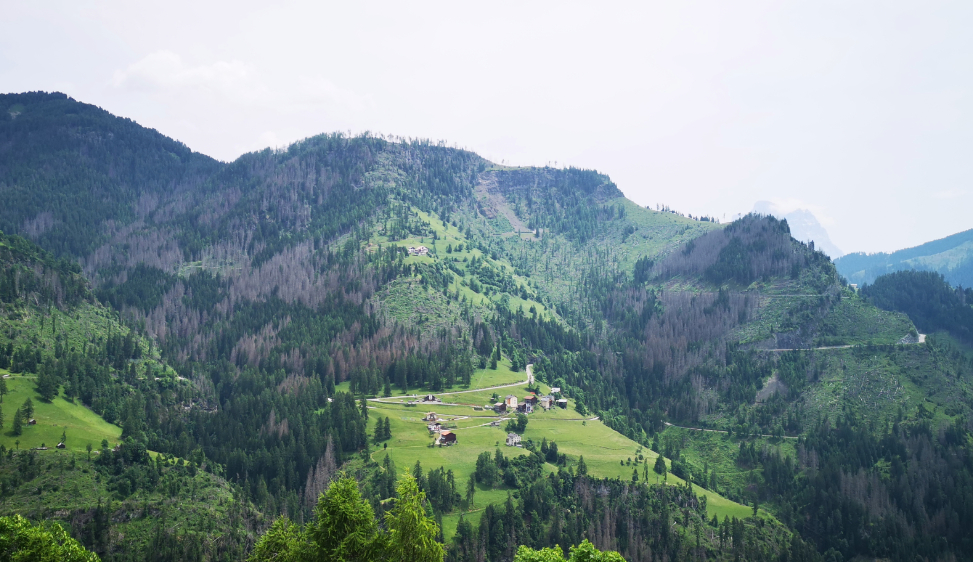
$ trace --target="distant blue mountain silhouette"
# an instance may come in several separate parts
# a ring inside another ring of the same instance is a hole
[[[890,253],[851,253],[834,261],[839,272],[851,283],[872,283],[877,277],[887,273],[904,270],[934,271],[942,274],[947,281],[954,286],[973,287],[973,229],[910,248]]]

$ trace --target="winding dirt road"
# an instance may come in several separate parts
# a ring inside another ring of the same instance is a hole
[[[668,422],[663,422],[668,427],[672,427],[681,429],[697,431],[704,432],[710,432],[726,434],[728,432],[724,430],[720,430],[701,428],[690,427],[680,426],[675,425]],[[781,436],[785,439],[796,439],[799,437],[793,436],[788,436],[784,435],[786,436]],[[770,435],[758,434],[760,437],[773,438],[776,436]]]
[[[436,394],[436,396],[456,395],[477,392],[527,385],[532,385],[534,382],[534,376],[532,370],[533,365],[529,363],[526,367],[527,380],[526,381],[488,387],[478,388],[461,391],[443,392]],[[403,396],[401,397],[387,397],[367,399],[370,401],[376,402],[397,403],[408,397]],[[467,404],[455,404],[438,401],[436,402],[419,402],[425,404],[460,405],[469,405]],[[412,395],[412,398],[417,398],[419,395]]]
[[[811,348],[780,348],[763,350],[763,351],[776,352],[797,351],[820,350],[849,349],[856,346],[852,345],[843,345],[841,346],[827,346]],[[901,343],[897,345],[916,345],[924,343],[926,339],[926,334],[918,334],[918,341],[912,342]]]

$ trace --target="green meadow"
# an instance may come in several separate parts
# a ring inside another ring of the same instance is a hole
[[[526,380],[527,376],[525,370],[517,371],[512,371],[509,358],[505,357],[499,362],[496,370],[488,368],[476,370],[471,378],[471,388],[485,388],[522,382]]]
[[[730,495],[746,495],[748,486],[755,480],[761,478],[760,469],[752,469],[739,466],[736,461],[741,440],[725,433],[691,430],[672,426],[660,433],[660,440],[663,447],[668,444],[680,450],[680,458],[699,468],[708,468],[710,472],[715,471],[717,476],[717,490]],[[796,440],[759,437],[747,439],[747,443],[754,443],[757,450],[774,449],[782,455],[796,458]]]
[[[486,368],[482,369],[476,369],[471,377],[471,384],[469,388],[475,389],[480,388],[485,388],[525,382],[528,374],[523,370],[515,372],[511,367],[511,362],[507,356],[498,361],[497,369]],[[391,389],[392,397],[412,396],[429,394],[421,388],[412,389],[404,393],[401,388],[393,385]],[[336,385],[336,391],[350,392],[349,380]],[[458,384],[449,388],[444,392],[452,392],[463,391],[468,388]],[[448,401],[458,401],[463,397],[469,396],[465,393],[461,395],[452,395]],[[511,389],[499,389],[495,391],[502,394]],[[488,399],[492,391],[487,391],[485,395]],[[469,398],[462,398],[463,403],[469,402]]]
[[[497,390],[479,390],[440,397],[448,404],[430,404],[406,405],[405,400],[394,398],[387,402],[370,401],[369,425],[372,431],[377,420],[389,417],[392,434],[391,440],[377,446],[370,457],[380,464],[386,455],[390,455],[400,474],[410,472],[418,461],[425,472],[442,466],[455,472],[457,490],[463,495],[475,468],[477,457],[484,452],[493,453],[498,447],[505,456],[519,456],[529,453],[526,449],[506,446],[505,420],[498,427],[490,426],[490,421],[503,420],[510,416],[498,416],[490,410],[478,409],[490,402],[494,391],[501,396],[512,394],[521,399],[527,392],[525,384]],[[531,415],[523,438],[539,445],[543,438],[557,443],[559,452],[567,455],[568,467],[575,467],[582,454],[589,473],[593,477],[631,480],[633,471],[637,469],[640,482],[643,477],[643,465],[635,459],[640,453],[649,467],[649,483],[655,484],[662,479],[652,471],[657,454],[611,429],[599,420],[582,416],[574,410],[572,400],[567,409],[553,408],[547,411],[540,409]],[[454,534],[461,515],[476,523],[486,505],[504,502],[509,494],[516,494],[516,490],[501,485],[494,489],[478,484],[473,507],[465,511],[460,509],[443,517],[444,536],[448,539]],[[751,508],[731,501],[715,493],[697,487],[696,492],[707,497],[708,515],[746,517],[752,514]],[[457,434],[457,444],[449,447],[433,447],[433,437],[423,419],[428,412],[435,412],[446,426]],[[669,474],[666,483],[684,485],[684,481]],[[554,473],[558,468],[548,463],[547,469]],[[540,384],[542,393],[550,391],[548,387]]]
[[[68,401],[59,395],[50,403],[43,402],[34,389],[35,377],[31,376],[12,375],[6,380],[8,392],[0,405],[3,415],[3,426],[0,432],[0,444],[8,448],[30,449],[45,445],[53,451],[63,434],[67,435],[66,448],[70,451],[84,452],[89,442],[95,450],[100,449],[102,440],[106,439],[112,444],[118,443],[122,432],[121,428],[107,422],[85,406]],[[37,425],[23,425],[22,435],[16,436],[12,432],[14,414],[29,396],[34,406],[34,417]],[[9,373],[0,369],[0,375]]]

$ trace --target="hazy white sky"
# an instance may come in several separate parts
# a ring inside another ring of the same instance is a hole
[[[522,165],[567,164],[609,173],[628,197],[643,205],[667,204],[682,212],[723,217],[750,210],[756,200],[771,200],[784,209],[806,208],[814,212],[843,251],[893,251],[973,227],[973,2],[594,2],[493,1],[476,6],[455,2],[193,2],[171,1],[153,7],[135,2],[6,2],[0,20],[0,91],[57,90],[152,127],[214,157],[230,161],[245,152],[335,130],[443,139],[498,161]]]

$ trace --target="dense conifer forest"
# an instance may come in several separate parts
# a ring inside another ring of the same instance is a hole
[[[951,287],[936,274],[896,272],[854,292],[825,255],[792,238],[787,222],[753,214],[727,225],[633,205],[605,175],[591,170],[501,167],[472,153],[424,140],[327,134],[220,163],[135,123],[56,93],[0,95],[0,326],[0,512],[11,533],[57,535],[53,522],[102,560],[310,560],[320,556],[351,560],[631,560],[947,560],[973,557],[971,290]],[[549,396],[549,408],[496,415],[500,402]],[[452,431],[456,446],[431,445]],[[523,442],[504,447],[508,431]]]
[[[916,327],[925,332],[946,331],[967,342],[973,342],[973,288],[953,287],[946,282],[942,275],[932,272],[912,271],[902,271],[879,277],[873,285],[863,285],[861,290],[863,295],[880,308],[904,312],[915,321]]]

